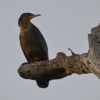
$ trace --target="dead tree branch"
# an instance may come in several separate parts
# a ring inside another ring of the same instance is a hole
[[[33,63],[29,64],[28,63],[24,64],[23,64],[19,67],[18,72],[20,76],[26,79],[39,80],[47,81],[55,79],[59,79],[72,74],[74,73],[79,74],[84,74],[93,73],[100,78],[100,25],[94,28],[92,28],[91,32],[92,33],[88,35],[89,46],[89,50],[88,53],[80,54],[82,55],[76,54],[70,49],[68,50],[70,50],[72,54],[71,56],[67,56],[63,53],[61,53],[61,52],[57,54],[56,58],[51,60],[38,62]]]

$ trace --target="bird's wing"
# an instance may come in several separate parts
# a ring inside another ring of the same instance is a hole
[[[33,30],[35,34],[37,39],[36,39],[39,46],[41,50],[41,52],[45,53],[41,55],[44,57],[44,60],[48,60],[49,59],[48,54],[48,49],[45,39],[38,28],[34,25],[32,26],[34,27]]]

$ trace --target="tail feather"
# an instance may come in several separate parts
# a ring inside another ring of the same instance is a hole
[[[41,88],[47,88],[49,84],[49,81],[36,81],[37,85]]]

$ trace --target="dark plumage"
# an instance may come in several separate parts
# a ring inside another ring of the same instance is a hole
[[[38,61],[48,60],[48,48],[45,40],[39,29],[34,25],[31,23],[30,19],[34,18],[35,17],[40,16],[40,14],[35,15],[30,13],[23,13],[20,17],[18,21],[18,24],[20,28],[20,43],[24,54],[28,62],[31,63]],[[48,87],[49,83],[48,81],[44,82],[46,81],[36,81],[38,86],[42,88],[44,88]]]

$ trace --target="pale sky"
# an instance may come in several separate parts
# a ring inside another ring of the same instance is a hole
[[[22,63],[27,61],[26,60],[20,46],[19,39],[19,32],[18,19],[22,13],[27,12],[29,12],[35,14],[41,14],[41,17],[38,17],[31,20],[31,22],[37,26],[40,30],[45,38],[48,45],[49,51],[49,59],[51,59],[55,58],[57,53],[59,52],[63,52],[67,55],[71,55],[70,51],[68,51],[68,48],[71,48],[75,53],[80,54],[88,52],[88,42],[87,37],[90,32],[91,28],[97,26],[100,22],[100,0],[1,0],[0,5],[0,50],[0,63],[0,80],[1,78],[0,86],[0,100],[100,100],[100,80],[93,74],[85,74],[81,75],[73,74],[72,75],[59,80],[56,80],[50,81],[49,87],[45,89],[42,89],[38,87],[35,81],[31,80],[27,80],[22,78],[18,75],[17,70]]]

